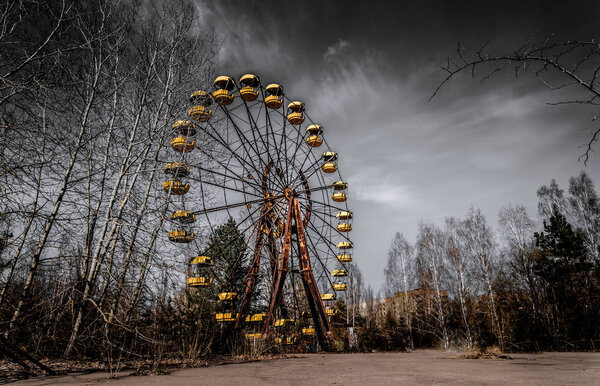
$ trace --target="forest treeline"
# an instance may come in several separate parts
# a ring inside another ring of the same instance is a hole
[[[397,233],[390,247],[385,272],[385,299],[376,299],[372,290],[367,289],[364,313],[366,329],[362,331],[361,343],[367,348],[392,349],[409,349],[417,347],[455,347],[467,349],[495,346],[505,351],[574,350],[598,350],[600,341],[600,206],[593,182],[585,172],[577,176],[570,178],[568,189],[564,190],[554,181],[537,189],[539,221],[533,220],[522,205],[508,205],[499,212],[499,222],[495,232],[479,209],[471,208],[463,218],[448,217],[443,226],[425,222],[420,224],[415,245],[411,245],[402,234]]]

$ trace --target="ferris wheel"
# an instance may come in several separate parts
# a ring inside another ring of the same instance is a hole
[[[333,342],[331,318],[338,312],[335,306],[336,298],[349,288],[347,263],[351,262],[353,245],[347,235],[352,229],[352,213],[347,206],[347,184],[342,178],[337,166],[338,154],[328,147],[324,137],[325,128],[309,119],[303,102],[286,99],[283,86],[274,83],[264,86],[256,75],[246,73],[237,82],[226,75],[214,79],[214,92],[196,91],[190,96],[189,120],[179,120],[173,124],[172,157],[164,170],[168,180],[162,184],[176,210],[170,212],[171,230],[168,235],[169,240],[185,248],[189,257],[187,287],[200,290],[215,289],[220,310],[214,315],[218,322],[231,325],[233,330],[244,330],[247,338],[254,341],[273,335],[277,343],[290,345],[316,338],[323,346]],[[209,229],[205,237],[196,237],[196,231]],[[227,266],[218,263],[227,259]]]

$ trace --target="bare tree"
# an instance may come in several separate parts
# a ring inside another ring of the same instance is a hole
[[[454,289],[455,295],[459,302],[461,313],[461,317],[464,329],[464,338],[466,342],[468,351],[473,348],[473,335],[470,321],[469,319],[471,298],[473,294],[474,279],[473,281],[474,262],[471,254],[468,253],[463,226],[464,226],[461,220],[454,218],[447,218],[445,227],[446,239],[447,244],[445,257],[448,262],[450,280],[448,280],[450,286]]]
[[[516,77],[522,73],[527,72],[535,75],[541,82],[552,90],[571,89],[581,97],[562,101],[548,103],[552,105],[571,104],[589,105],[593,127],[590,130],[590,138],[587,144],[583,145],[583,154],[579,157],[586,165],[593,150],[593,146],[600,136],[600,122],[598,118],[597,107],[600,103],[600,44],[594,40],[584,41],[575,40],[563,41],[556,41],[552,36],[539,43],[533,40],[515,49],[511,52],[500,54],[493,53],[488,43],[471,53],[467,53],[464,47],[458,42],[457,57],[453,60],[449,59],[442,68],[447,74],[445,78],[437,87],[429,100],[433,99],[447,83],[459,73],[468,72],[473,77],[480,76],[482,82],[503,70],[513,70]]]
[[[504,347],[503,328],[498,313],[498,306],[494,288],[495,266],[495,257],[493,234],[490,227],[488,226],[485,218],[479,209],[471,208],[468,213],[463,223],[463,229],[462,231],[467,253],[471,256],[470,259],[478,262],[478,266],[477,273],[484,285],[487,296],[492,325],[501,347]]]
[[[577,177],[571,177],[569,181],[569,190],[570,196],[567,200],[571,209],[574,224],[580,228],[585,236],[585,240],[589,255],[596,264],[600,264],[600,204],[595,190],[594,183],[583,170]]]
[[[543,185],[537,190],[538,202],[538,214],[542,220],[548,220],[552,215],[555,206],[562,213],[566,213],[568,208],[568,204],[564,196],[564,190],[562,190],[553,178],[548,186]]]
[[[38,268],[41,256],[47,246],[47,242],[67,193],[77,162],[85,140],[85,136],[89,127],[92,111],[97,99],[101,82],[101,77],[104,72],[106,63],[108,59],[106,55],[110,55],[110,50],[105,50],[107,45],[114,44],[107,35],[107,20],[100,19],[89,29],[80,29],[82,39],[87,45],[88,49],[86,59],[90,60],[91,65],[90,71],[85,73],[85,78],[76,83],[85,90],[79,105],[75,103],[73,109],[80,112],[77,124],[77,132],[75,141],[72,145],[69,159],[60,184],[58,193],[55,197],[53,207],[44,226],[44,230],[37,244],[35,251],[32,256],[28,275],[25,281],[21,297],[13,314],[10,324],[11,331],[19,317],[24,303],[29,296]]]
[[[352,332],[349,337],[349,343],[350,349],[355,349],[358,345],[355,328],[356,328],[356,319],[360,314],[361,296],[364,290],[362,274],[357,265],[353,263],[348,263],[349,279],[349,284],[348,291],[346,291],[346,303],[348,308],[346,324],[352,327]]]
[[[508,205],[500,210],[499,215],[499,220],[500,230],[505,242],[506,254],[511,257],[510,262],[514,280],[529,296],[531,300],[532,311],[535,316],[538,311],[538,296],[537,292],[538,286],[535,277],[533,263],[530,257],[530,254],[534,247],[534,241],[532,237],[535,230],[535,223],[530,219],[524,206],[520,205]]]
[[[447,324],[447,306],[444,298],[442,286],[444,279],[444,269],[443,260],[445,253],[445,248],[446,244],[442,230],[432,224],[422,223],[419,226],[419,232],[417,242],[417,251],[421,277],[421,281],[433,290],[433,296],[435,312],[435,318],[437,322],[437,333],[442,343],[444,349],[448,349],[450,344],[449,334]]]
[[[139,237],[144,235],[141,230],[144,220],[148,220],[148,204],[155,186],[155,171],[160,168],[164,161],[161,156],[164,143],[170,134],[170,126],[179,114],[185,114],[185,97],[195,74],[204,74],[209,67],[212,53],[211,42],[198,30],[191,7],[175,8],[164,6],[151,10],[152,23],[143,24],[127,43],[136,53],[136,59],[128,57],[130,66],[126,71],[126,78],[135,80],[129,87],[130,92],[124,95],[127,114],[126,141],[118,162],[109,178],[98,181],[103,187],[112,185],[103,217],[99,223],[96,240],[92,253],[85,257],[82,271],[84,284],[81,300],[78,305],[72,334],[64,354],[69,355],[76,341],[82,324],[86,306],[89,301],[101,307],[112,283],[116,284],[114,299],[108,313],[108,321],[113,322],[137,244],[149,242],[153,246],[156,239],[156,232],[148,239]],[[115,255],[123,230],[122,224],[125,218],[134,224],[122,248],[125,252],[123,256]],[[161,205],[159,210],[160,216],[156,219],[161,225],[167,206]],[[102,284],[97,301],[93,301],[97,283],[101,279]],[[143,190],[139,189],[138,181],[142,175],[148,179]],[[120,274],[112,272],[119,256]],[[193,54],[201,51],[201,55]]]
[[[0,321],[3,332],[25,347],[35,341],[35,347],[59,349],[67,355],[80,348],[95,356],[102,349],[107,356],[133,354],[147,343],[158,348],[158,343],[134,326],[150,316],[163,294],[165,302],[181,289],[180,276],[169,274],[164,286],[157,285],[159,272],[182,270],[177,261],[184,258],[171,250],[172,246],[160,241],[168,208],[168,202],[158,181],[164,163],[172,161],[164,148],[171,136],[171,124],[186,115],[187,97],[192,90],[206,87],[206,80],[211,77],[216,46],[213,35],[200,27],[193,5],[177,2],[154,7],[149,3],[142,7],[110,0],[87,4],[72,3],[64,2],[10,1],[0,12],[0,25],[9,26],[0,31],[0,57],[11,56],[9,60],[0,62],[0,76],[7,73],[0,88],[0,145],[0,213],[2,221],[6,218],[15,234],[3,242],[0,270]],[[51,336],[56,343],[45,347],[38,342]],[[35,24],[35,15],[47,15],[40,27]],[[20,44],[23,52],[12,49]]]
[[[378,308],[378,300],[376,297],[372,287],[369,284],[364,290],[363,294],[360,296],[364,299],[364,303],[363,309],[361,313],[365,316],[366,322],[365,328],[370,329],[374,329],[376,328]]]
[[[414,288],[416,283],[416,275],[417,267],[416,260],[412,246],[407,242],[403,235],[397,232],[391,244],[388,254],[388,258],[384,272],[385,278],[385,286],[389,296],[394,296],[395,293],[403,293],[400,306],[402,311],[398,316],[404,321],[408,332],[409,340],[408,344],[411,349],[414,348],[412,325],[412,309],[408,292]]]
[[[71,39],[65,38],[68,33],[70,19],[76,15],[75,2],[70,0],[55,1],[15,0],[7,0],[0,7],[0,106],[13,103],[16,98],[29,97],[45,87],[55,86],[60,80],[52,70],[52,66],[61,63],[67,52],[81,48],[81,44]]]

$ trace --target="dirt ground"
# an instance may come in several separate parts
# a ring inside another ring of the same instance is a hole
[[[458,359],[457,354],[433,350],[418,350],[411,353],[329,354],[303,354],[293,358],[188,369],[178,369],[167,375],[147,376],[131,376],[125,372],[110,380],[105,373],[76,373],[65,376],[30,379],[16,383],[41,385],[72,384],[109,384],[205,385],[366,385],[431,384],[458,385],[472,384],[483,385],[564,385],[600,384],[600,353],[567,353],[511,354],[509,359]]]

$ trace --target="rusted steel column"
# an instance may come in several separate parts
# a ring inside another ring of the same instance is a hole
[[[299,202],[297,198],[293,198],[293,202],[298,240],[298,245],[300,253],[300,259],[303,281],[307,289],[306,294],[311,310],[314,323],[318,333],[320,342],[323,347],[327,347],[327,340],[331,347],[335,347],[331,325],[328,318],[313,274],[307,247],[304,223],[302,219]],[[321,319],[326,333],[324,335],[319,326],[319,319]]]
[[[276,269],[275,279],[269,307],[265,320],[264,330],[265,334],[268,332],[275,313],[281,301],[283,293],[283,288],[289,267],[289,258],[291,243],[292,224],[293,212],[295,208],[293,204],[293,200],[290,200],[288,210],[285,227],[284,238],[284,242],[281,254]]]
[[[241,328],[245,320],[256,284],[260,265],[260,254],[265,242],[264,232],[262,232],[263,218],[265,214],[265,207],[263,206],[261,213],[260,220],[257,225],[256,234],[256,239],[252,263],[248,274],[246,287],[242,299],[237,315],[236,323],[234,329],[238,329]]]
[[[275,241],[273,237],[272,233],[268,235],[268,242],[269,260],[273,282],[274,282],[276,269],[277,255],[277,250],[275,245]]]

